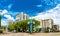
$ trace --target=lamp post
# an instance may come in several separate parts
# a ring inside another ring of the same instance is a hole
[[[2,15],[0,13],[0,29],[1,27],[1,23]]]
[[[32,34],[33,30],[33,24],[35,24],[35,22],[32,22],[32,19],[29,20],[31,21],[27,23],[31,25],[29,26],[30,28],[30,34]]]

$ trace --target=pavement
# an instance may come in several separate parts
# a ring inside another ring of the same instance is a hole
[[[0,36],[28,36],[28,34],[26,33],[3,33],[5,34],[0,34]]]
[[[12,33],[0,34],[0,36],[60,36],[60,32],[58,33],[35,33],[31,34],[27,33]]]

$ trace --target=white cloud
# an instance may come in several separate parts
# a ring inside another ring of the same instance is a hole
[[[6,26],[7,25],[6,20],[2,20],[1,23],[1,25]]]
[[[9,14],[7,13],[9,13],[5,8],[3,11],[2,9],[0,13],[1,13],[3,17],[4,14],[4,18],[5,17],[9,20],[13,20],[14,22],[14,18]]]
[[[1,15],[8,13],[9,12],[5,9],[0,11]]]
[[[7,14],[3,16],[5,17],[9,20],[13,20],[14,22],[14,18],[12,17],[10,17],[12,16]]]
[[[42,7],[41,3],[40,5],[35,5],[38,7]]]
[[[3,18],[1,22],[3,24],[1,25],[6,25],[7,24],[7,20],[11,21],[15,21],[15,20],[9,13],[8,15],[9,12],[5,9],[3,10],[0,11],[0,12],[2,16],[5,15],[3,16],[7,18],[8,19],[3,20],[5,19]]]
[[[60,25],[60,4],[59,4],[54,8],[45,12],[43,12],[36,15],[38,16],[31,17],[36,19],[38,20],[43,19],[53,18],[52,19],[54,20],[54,24],[56,24]]]

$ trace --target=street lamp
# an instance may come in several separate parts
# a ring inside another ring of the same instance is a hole
[[[35,22],[32,22],[32,19],[29,20],[31,21],[27,23],[30,24],[30,34],[32,34],[32,33],[33,29],[32,31],[33,27],[33,24],[35,24]]]
[[[1,27],[1,18],[2,18],[0,13],[0,29]]]

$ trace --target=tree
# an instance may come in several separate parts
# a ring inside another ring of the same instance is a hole
[[[18,31],[18,32],[22,31],[23,32],[27,32],[25,31],[29,30],[29,25],[31,25],[27,23],[31,20],[30,19],[27,20],[17,21],[16,21],[12,24],[9,26],[9,30],[13,30],[14,29]],[[35,26],[36,26],[40,24],[40,22],[34,19],[32,19],[33,23],[34,22],[36,23],[32,25]]]
[[[15,29],[14,24],[10,24],[8,28],[9,31],[13,31]]]
[[[35,25],[36,26],[40,25],[40,21],[33,19],[32,18],[32,22],[35,22],[34,26]]]

